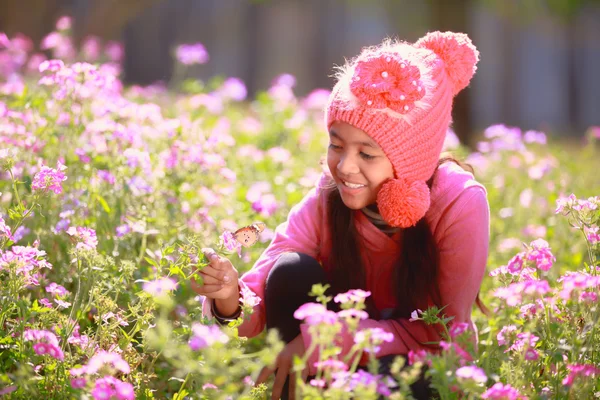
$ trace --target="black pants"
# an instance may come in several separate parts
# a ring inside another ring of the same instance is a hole
[[[293,313],[303,304],[316,301],[314,297],[308,295],[314,283],[328,284],[327,277],[320,264],[313,258],[307,255],[299,253],[282,254],[268,275],[265,290],[266,324],[268,329],[276,328],[279,332],[281,339],[287,344],[300,334],[300,321],[294,318]],[[413,395],[416,399],[428,399],[434,396],[426,380],[422,377],[412,385]],[[379,359],[380,363],[380,374],[387,374],[395,356],[386,356]],[[282,399],[288,399],[288,379],[283,390]],[[335,312],[336,303],[331,302],[330,306]]]

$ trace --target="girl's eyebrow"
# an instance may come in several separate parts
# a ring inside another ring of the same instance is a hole
[[[375,149],[379,150],[380,149],[377,145],[370,141],[357,141],[350,144],[361,145],[363,145]],[[342,141],[344,141],[343,140],[340,135],[335,132],[334,130],[329,130],[329,135],[338,139]]]

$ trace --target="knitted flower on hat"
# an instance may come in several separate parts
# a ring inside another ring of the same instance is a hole
[[[366,48],[357,57],[346,64],[337,75],[337,82],[330,96],[327,108],[326,119],[328,130],[335,121],[346,122],[364,131],[378,143],[392,164],[395,178],[384,183],[377,196],[378,210],[389,225],[397,227],[412,227],[425,215],[430,205],[430,193],[426,182],[434,173],[442,148],[446,132],[450,124],[453,97],[468,85],[476,69],[479,53],[466,34],[448,32],[432,32],[413,44],[387,40],[378,46]]]

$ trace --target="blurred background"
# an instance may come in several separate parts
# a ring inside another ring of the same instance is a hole
[[[331,89],[333,66],[344,63],[344,57],[356,56],[362,46],[376,44],[389,35],[413,42],[430,30],[454,30],[468,33],[482,54],[479,68],[470,88],[457,96],[454,114],[454,129],[461,140],[468,143],[478,131],[497,123],[544,131],[553,136],[579,138],[592,126],[600,123],[600,0],[251,0],[0,0],[0,30],[10,38],[19,33],[27,35],[37,47],[55,28],[58,17],[71,15],[74,46],[80,48],[93,39],[103,43],[114,41],[122,43],[123,55],[121,59],[124,83],[144,85],[170,81],[180,72],[174,59],[177,45],[201,43],[208,53],[208,60],[185,68],[185,76],[207,80],[215,76],[238,77],[245,82],[250,96],[258,91],[268,89],[274,78],[287,72],[296,78],[295,94],[302,97],[317,87]]]

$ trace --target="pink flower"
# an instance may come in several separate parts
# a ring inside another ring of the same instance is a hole
[[[542,239],[538,239],[530,243],[530,249],[527,255],[527,259],[535,261],[538,268],[544,271],[548,271],[556,260],[551,252],[548,243]]]
[[[96,233],[94,229],[83,227],[76,227],[72,226],[67,229],[66,233],[70,236],[74,238],[77,243],[76,249],[91,250],[95,250],[98,244]]]
[[[327,360],[315,362],[314,365],[316,368],[320,368],[325,370],[336,371],[345,371],[349,368],[348,367],[345,363],[339,360],[333,359],[327,359]]]
[[[577,377],[588,377],[595,376],[600,374],[600,368],[593,365],[572,364],[574,365],[567,365],[567,369],[569,372],[568,376],[563,379],[562,384],[565,386],[569,386],[573,385],[574,381]]]
[[[241,297],[240,302],[244,305],[248,307],[254,308],[256,306],[261,303],[261,298],[255,294],[252,290],[247,287],[243,285],[242,286],[240,290]]]
[[[524,355],[525,360],[532,361],[534,361],[538,359],[539,358],[539,354],[536,350],[532,348],[528,348],[525,352],[525,357]]]
[[[411,313],[411,318],[408,320],[411,322],[417,321],[423,319],[418,315],[421,314],[422,316],[423,312],[423,311],[419,309],[415,310],[414,309]]]
[[[194,323],[192,327],[192,336],[189,341],[188,344],[192,350],[197,351],[210,346],[216,343],[220,343],[225,344],[229,341],[229,337],[216,325],[206,325],[198,323]]]
[[[335,302],[343,304],[350,303],[354,303],[363,302],[367,297],[371,295],[371,291],[365,291],[361,289],[352,289],[347,292],[336,295],[334,299]]]
[[[357,344],[366,346],[365,351],[369,353],[373,353],[377,354],[380,349],[379,345],[385,342],[389,343],[393,341],[394,337],[392,333],[386,331],[380,328],[370,328],[359,331],[355,334],[354,341]]]
[[[0,237],[2,236],[6,236],[9,240],[13,240],[10,227],[6,224],[1,214],[0,216]]]
[[[335,312],[327,310],[326,307],[319,303],[305,303],[297,309],[294,313],[294,318],[299,320],[303,320],[310,325],[314,325],[322,323],[329,324],[333,324],[338,321],[337,315]]]
[[[79,377],[71,379],[70,384],[71,382],[71,387],[75,389],[80,389],[85,387],[87,383],[87,382],[86,378],[82,377]]]
[[[416,351],[410,350],[408,354],[408,365],[412,365],[417,362],[429,363],[426,357],[430,354],[426,351],[421,349],[421,350]]]
[[[507,325],[506,327],[505,325],[497,335],[497,339],[499,347],[500,346],[505,345],[511,342],[512,342],[512,338],[516,335],[511,334],[511,333],[516,331],[517,327],[514,325]],[[510,334],[510,338],[507,338],[508,334]]]
[[[396,112],[405,114],[415,107],[415,103],[423,98],[425,94],[425,89],[422,82],[419,69],[393,53],[383,53],[376,56],[358,61],[350,86],[351,92],[367,107],[377,109],[389,108]]]
[[[214,390],[218,390],[218,387],[215,385],[211,383],[206,383],[202,386],[202,390],[212,389]]]
[[[361,310],[357,310],[353,308],[350,309],[342,310],[338,312],[338,316],[342,318],[354,318],[363,320],[368,318],[369,316],[367,312]]]
[[[57,162],[57,166],[55,170],[44,165],[41,169],[34,177],[32,183],[32,190],[35,192],[47,193],[48,191],[52,191],[57,194],[63,193],[61,183],[67,179],[63,171],[68,168],[59,162]]]
[[[52,283],[51,283],[45,288],[46,292],[53,294],[57,296],[65,296],[69,294],[69,293],[64,287],[53,282]]]
[[[164,278],[160,278],[153,281],[145,282],[143,286],[143,290],[152,295],[158,297],[166,294],[176,289],[178,284],[175,280],[171,278],[166,277]]]
[[[238,256],[241,257],[242,245],[234,238],[233,234],[229,231],[224,231],[220,238],[221,241],[226,250],[233,252],[237,252]]]
[[[463,366],[456,370],[456,375],[459,380],[471,380],[478,383],[484,383],[487,381],[487,377],[485,373],[481,368],[474,366]]]
[[[178,46],[176,50],[176,54],[177,60],[181,63],[185,65],[204,64],[209,60],[209,56],[204,46],[200,42],[195,44],[185,44]]]
[[[516,400],[522,397],[520,393],[514,388],[508,384],[505,385],[499,382],[488,389],[481,395],[482,399],[499,400]]]
[[[126,374],[130,373],[130,367],[128,363],[117,353],[112,352],[108,352],[104,350],[100,350],[89,360],[87,365],[84,368],[85,373],[92,374],[98,372],[102,367],[107,366],[111,367]]]
[[[464,322],[462,323],[458,323],[452,324],[452,325],[449,330],[450,337],[454,339],[455,338],[465,332],[469,328],[469,324]]]

